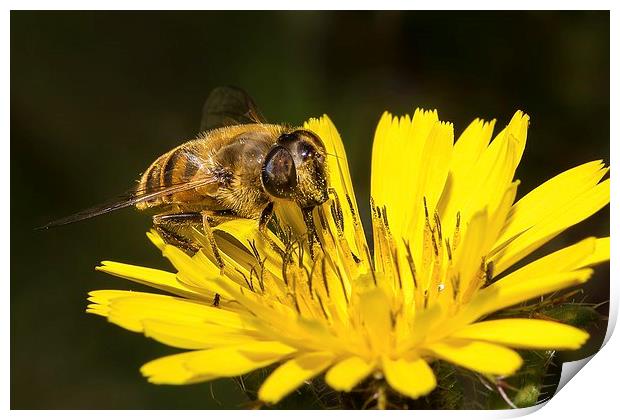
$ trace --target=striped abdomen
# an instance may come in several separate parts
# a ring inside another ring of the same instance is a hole
[[[153,198],[136,204],[138,209],[144,209],[172,203],[190,203],[203,200],[204,196],[194,189],[166,193],[166,191],[180,187],[204,175],[201,169],[205,166],[203,160],[198,156],[190,151],[192,148],[188,142],[159,157],[143,174],[137,187],[136,193],[140,196],[144,195],[162,193]]]

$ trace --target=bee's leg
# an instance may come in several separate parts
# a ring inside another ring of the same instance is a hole
[[[215,259],[217,264],[220,269],[220,274],[223,275],[225,266],[216,243],[212,228],[222,222],[221,218],[225,215],[216,212],[205,210],[200,213],[202,220],[202,225],[206,238],[210,245]]]
[[[269,235],[268,229],[268,225],[271,220],[273,216],[274,210],[274,206],[273,202],[269,202],[262,212],[260,217],[259,224],[259,231],[272,249],[276,252],[282,256],[284,256],[284,251],[273,241]]]
[[[153,218],[153,225],[155,229],[165,242],[181,249],[189,254],[195,254],[199,249],[199,247],[187,237],[180,233],[178,230],[182,227],[189,225],[200,224],[202,219],[200,213],[180,213],[176,214],[155,215]]]
[[[259,230],[262,234],[267,232],[269,222],[270,222],[273,215],[274,210],[274,206],[273,202],[269,202],[268,204],[263,210],[260,217],[259,226]]]
[[[315,254],[314,249],[315,243],[320,246],[321,245],[316,229],[312,213],[313,213],[314,207],[301,208],[304,221],[306,225],[310,254],[311,257],[314,261]]]

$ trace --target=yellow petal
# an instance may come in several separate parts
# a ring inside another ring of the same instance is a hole
[[[586,163],[561,173],[547,181],[527,194],[516,203],[507,222],[507,227],[501,238],[498,239],[498,244],[502,243],[508,239],[530,228],[557,208],[562,208],[582,194],[593,188],[608,171],[600,160]]]
[[[462,175],[470,171],[474,166],[489,143],[491,138],[495,123],[495,120],[490,122],[486,122],[480,119],[476,119],[467,127],[459,137],[454,146],[454,154],[457,158],[453,159],[451,165],[451,171],[457,178]]]
[[[610,237],[596,239],[594,252],[580,264],[577,268],[592,266],[610,260]]]
[[[186,361],[204,351],[200,351],[188,352],[159,358],[147,363],[141,367],[141,373],[148,378],[149,382],[157,384],[163,384],[178,385],[187,384],[210,380],[216,377],[208,375],[201,375],[191,371],[186,368]]]
[[[150,337],[167,345],[179,348],[188,349],[202,349],[235,345],[250,342],[257,340],[258,334],[251,330],[241,330],[214,325],[205,323],[201,325],[176,322],[171,322],[167,320],[160,320],[146,319],[142,322],[145,336]]]
[[[384,374],[389,385],[395,390],[404,395],[414,399],[429,393],[436,387],[436,379],[431,369],[425,361],[421,358],[410,360],[402,359],[394,360],[384,357],[382,361]]]
[[[565,272],[589,266],[602,261],[609,259],[609,238],[598,239],[594,238],[587,238],[577,243],[540,258],[509,274],[497,282],[499,287],[504,287],[515,286],[527,281],[533,277],[541,277],[552,274]]]
[[[476,294],[464,310],[452,320],[454,325],[464,325],[474,321],[484,315],[526,301],[530,299],[585,282],[591,277],[593,270],[589,269],[580,270],[549,274],[544,276],[527,278],[515,283],[511,282],[504,283],[504,279],[497,281]]]
[[[238,376],[272,364],[296,351],[295,349],[278,342],[268,341],[257,341],[229,347],[218,348],[207,350],[197,353],[192,357],[187,359],[185,365],[188,370],[203,375],[211,375],[217,377],[227,377]]]
[[[580,348],[589,337],[587,333],[574,327],[551,321],[530,319],[501,319],[474,323],[451,335],[452,337],[468,339],[489,341],[515,348],[564,350],[569,349],[573,350]]]
[[[101,266],[96,267],[96,270],[101,271],[119,277],[162,290],[181,296],[192,298],[202,297],[200,294],[188,288],[182,283],[177,280],[176,274],[165,271],[127,264],[109,261],[102,261]]]
[[[479,181],[475,183],[470,183],[472,189],[467,192],[467,197],[460,210],[465,221],[473,214],[485,209],[491,214],[494,214],[513,178],[516,167],[515,162],[520,149],[520,145],[517,139],[508,133],[502,134],[500,133],[483,154],[469,176]]]
[[[214,324],[233,329],[242,330],[252,329],[251,324],[248,320],[248,315],[237,313],[223,308],[219,308],[176,297],[145,293],[126,291],[103,291],[91,291],[89,300],[101,310],[101,306],[106,307],[105,312],[110,321],[134,332],[142,332],[144,319],[161,320],[189,325],[202,325],[206,323]]]
[[[305,381],[310,379],[319,374],[329,366],[333,360],[333,355],[326,353],[313,353],[300,356],[285,363],[278,367],[265,381],[259,390],[258,396],[260,400],[269,403],[276,403],[291,392],[297,388]]]
[[[360,382],[366,378],[372,371],[374,367],[374,364],[368,362],[361,358],[356,356],[352,356],[339,362],[335,365],[326,373],[325,380],[331,387],[339,391],[349,392]]]
[[[379,207],[386,205],[389,210],[389,216],[390,228],[396,237],[405,237],[405,213],[417,213],[410,207],[422,208],[421,198],[418,194],[418,188],[420,168],[424,160],[423,151],[432,129],[439,120],[437,112],[416,109],[412,118],[406,116],[398,118],[386,112],[381,118],[375,133],[372,152],[371,185],[371,196]]]
[[[520,260],[566,229],[588,218],[609,203],[609,178],[575,197],[571,194],[572,199],[568,201],[558,198],[566,189],[571,190],[571,186],[555,191],[546,190],[550,197],[556,197],[556,201],[545,200],[528,206],[522,207],[521,211],[532,212],[536,215],[536,220],[527,230],[523,231],[494,258],[496,273],[500,273]],[[504,243],[503,239],[511,239],[505,232],[497,243]]]
[[[408,237],[413,245],[414,252],[421,248],[424,239],[423,232],[425,225],[425,219],[424,202],[430,215],[434,213],[444,188],[448,174],[454,138],[452,123],[437,122],[433,127],[429,134],[422,152],[423,157],[419,165],[414,193],[410,199],[400,188],[398,199],[388,206],[388,219],[390,212],[394,211],[395,206],[404,207],[403,233],[395,231],[396,236]]]
[[[342,211],[342,215],[344,219],[344,236],[349,246],[355,255],[359,256],[363,255],[363,249],[359,249],[358,243],[356,240],[355,228],[354,223],[361,224],[358,207],[353,188],[346,154],[344,146],[340,136],[336,128],[327,115],[323,115],[320,119],[312,118],[305,123],[304,127],[316,133],[323,140],[327,153],[327,169],[330,186],[335,189]],[[362,246],[365,245],[365,238],[361,234]],[[327,210],[329,202],[322,206]],[[354,209],[355,215],[352,214],[350,206]]]
[[[438,209],[442,222],[442,229],[447,237],[452,237],[454,232],[456,215],[462,209],[481,180],[471,176],[477,162],[489,143],[494,129],[495,120],[488,123],[476,118],[461,135],[455,144],[449,174],[443,194],[438,205]]]
[[[359,309],[361,322],[367,333],[370,344],[378,353],[384,353],[389,348],[390,342],[391,320],[390,303],[385,293],[380,288],[375,288],[359,295]]]
[[[447,361],[481,373],[500,375],[509,375],[514,373],[522,364],[522,359],[516,352],[505,347],[485,342],[455,339],[446,339],[425,347],[435,356]]]

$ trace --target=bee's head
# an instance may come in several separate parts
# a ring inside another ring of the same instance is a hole
[[[270,194],[275,197],[293,200],[303,208],[313,207],[324,203],[328,198],[327,183],[325,165],[325,149],[320,139],[311,131],[298,129],[292,132],[283,134],[277,139],[277,143],[266,156],[261,175],[264,188]]]

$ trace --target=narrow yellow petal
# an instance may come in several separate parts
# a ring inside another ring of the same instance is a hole
[[[454,333],[451,337],[467,339],[489,341],[515,348],[563,350],[568,349],[574,350],[580,348],[589,337],[587,333],[574,327],[551,321],[530,319],[499,319],[472,324]]]
[[[431,392],[436,386],[436,379],[434,373],[425,361],[421,358],[410,360],[402,359],[394,360],[384,357],[382,361],[383,369],[388,384],[395,390],[404,395],[414,399],[425,395]]]
[[[458,290],[459,294],[468,296],[473,291],[469,286],[473,284],[477,290],[478,275],[485,252],[484,246],[485,244],[485,235],[480,233],[487,231],[488,223],[488,216],[486,210],[477,213],[473,216],[467,228],[462,244],[460,244],[455,259],[455,266],[459,267],[460,283]]]
[[[414,252],[422,247],[425,219],[424,202],[430,215],[434,214],[438,202],[442,194],[447,179],[452,152],[454,137],[452,124],[441,122],[435,123],[426,140],[422,154],[425,158],[420,161],[416,178],[415,188],[411,197],[403,193],[403,189],[399,182],[394,182],[399,188],[397,199],[388,204],[388,215],[398,207],[404,208],[403,215],[403,232],[395,231],[395,236],[409,238],[414,247]]]
[[[374,365],[361,358],[356,356],[352,356],[339,362],[330,369],[326,374],[325,379],[328,385],[339,391],[349,392],[359,383],[363,380],[372,372]]]
[[[141,373],[148,378],[149,382],[159,384],[181,385],[211,380],[216,377],[208,375],[201,375],[191,371],[186,368],[186,363],[190,358],[194,357],[205,350],[199,351],[187,352],[159,358],[147,363],[141,367]]]
[[[610,260],[610,237],[596,239],[594,252],[580,264],[577,268],[592,266]]]
[[[499,134],[483,154],[477,163],[473,171],[468,175],[478,181],[469,185],[473,188],[467,194],[468,196],[460,210],[465,221],[473,214],[485,209],[491,214],[494,214],[512,181],[516,167],[515,163],[520,147],[517,139],[507,133]]]
[[[439,342],[426,346],[426,349],[430,351],[433,355],[447,361],[481,373],[500,375],[509,375],[514,373],[522,364],[522,360],[518,353],[505,347],[480,341],[475,341],[456,339],[446,339]]]
[[[447,238],[453,236],[457,212],[462,210],[481,180],[471,176],[480,157],[488,145],[491,138],[495,124],[495,120],[488,123],[476,118],[461,135],[454,145],[453,156],[447,181],[443,194],[437,207],[442,221],[442,227]]]
[[[464,325],[474,321],[482,316],[513,305],[559,290],[586,282],[591,276],[594,270],[588,269],[549,274],[541,277],[530,277],[516,283],[510,282],[505,284],[503,279],[494,283],[477,293],[463,311],[452,320],[454,325]]]
[[[530,228],[557,208],[562,208],[582,194],[594,187],[606,173],[603,163],[599,160],[586,163],[561,173],[542,184],[527,194],[515,204],[507,223],[507,227],[501,238],[498,239],[498,244],[502,243],[508,239]]]
[[[417,214],[417,210],[422,208],[422,197],[418,188],[421,166],[427,157],[422,153],[427,143],[429,136],[435,125],[439,121],[437,112],[416,109],[412,118],[406,116],[398,118],[388,113],[384,113],[376,129],[372,152],[371,185],[371,196],[379,207],[387,206],[389,210],[388,216],[391,230],[396,237],[406,237],[405,226],[406,214]],[[393,182],[396,178],[399,182]]]
[[[100,266],[96,267],[96,270],[100,271],[119,277],[162,290],[181,296],[192,298],[201,298],[200,294],[190,289],[177,280],[176,274],[165,271],[127,264],[109,261],[102,261]]]
[[[457,158],[453,159],[451,165],[451,172],[458,176],[470,171],[477,162],[479,158],[490,142],[495,123],[495,120],[490,122],[486,122],[480,119],[476,119],[467,127],[459,137],[454,146],[454,154]]]
[[[333,361],[333,355],[326,353],[313,353],[300,356],[285,363],[278,367],[264,382],[259,390],[258,396],[260,400],[269,403],[276,403],[291,392],[297,388],[305,381],[310,379],[319,374],[329,366]]]
[[[248,320],[249,315],[237,313],[223,308],[219,308],[189,300],[175,297],[146,293],[126,291],[92,291],[89,299],[93,304],[106,307],[106,314],[110,321],[134,332],[143,332],[143,321],[147,319],[177,322],[188,325],[194,325],[213,324],[232,329],[243,330],[252,329],[251,324]]]
[[[230,377],[242,375],[256,369],[270,365],[295,352],[295,349],[278,342],[257,341],[229,347],[216,348],[197,353],[192,357],[187,359],[185,365],[188,370],[203,375],[209,375],[217,377]]]
[[[390,347],[391,315],[391,310],[388,298],[384,292],[380,288],[376,288],[359,295],[359,311],[362,324],[367,333],[370,344],[378,353],[384,353]]]
[[[541,277],[552,274],[570,271],[586,266],[586,262],[594,254],[597,242],[595,238],[587,238],[575,244],[569,246],[540,258],[511,273],[500,280],[502,287],[506,287],[519,284],[533,277]]]
[[[520,212],[529,212],[535,215],[535,222],[524,230],[519,232],[517,237],[504,248],[494,259],[496,273],[500,273],[520,260],[566,229],[588,218],[609,203],[609,178],[576,196],[569,194],[572,200],[568,201],[558,198],[564,191],[574,189],[570,185],[556,191],[545,189],[550,197],[555,196],[558,200],[541,200],[528,206],[522,207]],[[496,243],[501,244],[511,238],[509,233],[513,230],[509,228]],[[515,204],[514,212],[518,208]],[[519,212],[512,217],[516,218]],[[578,185],[574,188],[579,190]]]
[[[229,346],[256,341],[259,335],[253,330],[242,330],[204,323],[200,325],[181,322],[173,322],[166,320],[160,320],[146,319],[142,322],[145,336],[150,337],[167,345],[184,349],[205,349],[207,348]]]
[[[304,127],[316,133],[323,140],[327,153],[327,169],[330,186],[334,189],[338,197],[342,211],[344,230],[344,236],[352,251],[359,256],[363,255],[363,249],[359,249],[356,239],[355,228],[354,223],[362,223],[359,219],[359,212],[353,188],[346,154],[344,146],[340,136],[336,128],[327,115],[323,115],[320,119],[311,119],[304,124]],[[330,203],[329,201],[323,205],[326,210]],[[350,205],[353,209],[355,216],[351,212]],[[365,239],[362,234],[362,240],[365,245]]]

